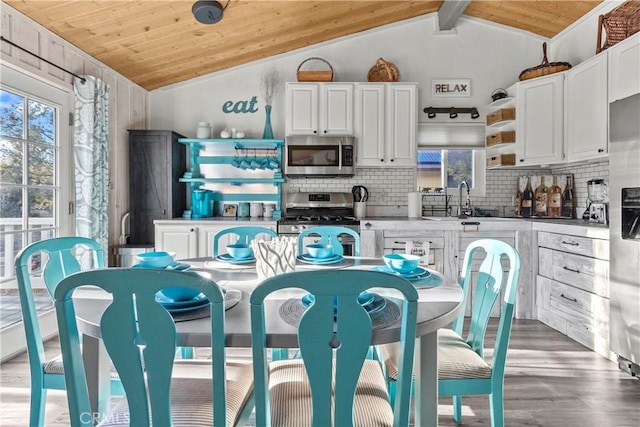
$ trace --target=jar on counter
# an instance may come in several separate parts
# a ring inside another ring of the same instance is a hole
[[[237,216],[240,217],[249,217],[250,213],[250,206],[248,202],[239,202],[238,205]]]
[[[251,203],[250,204],[250,217],[254,218],[255,217],[259,217],[263,216],[263,203],[257,202],[253,202]]]
[[[273,216],[273,212],[275,208],[275,204],[269,203],[264,203],[263,210],[263,217],[267,218],[271,218]]]

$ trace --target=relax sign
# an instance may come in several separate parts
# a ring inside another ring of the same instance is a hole
[[[470,97],[471,95],[470,79],[431,79],[431,97]]]

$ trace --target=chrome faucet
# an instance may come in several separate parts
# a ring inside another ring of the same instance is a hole
[[[458,214],[459,217],[468,217],[473,215],[473,212],[470,197],[470,190],[469,185],[466,180],[462,180],[459,185]],[[466,187],[466,198],[463,206],[462,201],[462,190],[463,186]]]

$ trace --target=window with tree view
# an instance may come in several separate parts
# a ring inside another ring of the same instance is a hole
[[[419,149],[418,155],[417,184],[418,188],[457,188],[461,181],[465,180],[471,188],[474,187],[474,150],[467,149],[457,150],[427,150]]]
[[[56,166],[59,153],[58,123],[59,107],[23,93],[2,87],[0,91],[0,209],[1,213],[0,226],[0,271],[4,280],[14,277],[13,268],[13,259],[19,250],[30,243],[58,235],[58,222],[56,216],[56,206],[59,195]],[[32,264],[39,264],[39,257],[34,257]],[[32,265],[33,270],[37,269],[40,265]]]

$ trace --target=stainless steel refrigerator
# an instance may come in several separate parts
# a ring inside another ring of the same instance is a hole
[[[610,160],[609,168],[610,172],[610,349],[618,355],[619,366],[623,369],[640,376],[640,317],[640,93],[610,104],[609,140]]]

